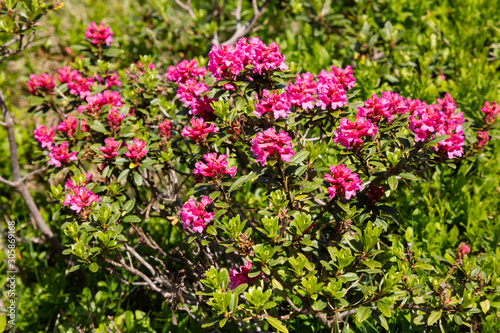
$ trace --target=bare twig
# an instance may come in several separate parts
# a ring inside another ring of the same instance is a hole
[[[179,0],[175,0],[176,4],[180,6],[182,8],[187,11],[192,18],[196,18],[196,16],[191,6],[191,0],[187,0],[186,3],[183,3],[183,2]]]
[[[258,20],[264,13],[266,10],[267,0],[264,0],[262,6],[258,8],[257,0],[252,0],[254,14],[249,21],[247,21],[243,26],[241,23],[241,16],[240,18],[241,11],[241,1],[238,2],[238,7],[235,13],[235,17],[237,22],[236,26],[236,30],[231,38],[220,44],[225,45],[229,45],[233,44],[240,38],[244,36],[249,33]]]

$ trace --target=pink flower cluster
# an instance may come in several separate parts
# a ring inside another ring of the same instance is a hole
[[[487,101],[486,100],[485,105],[485,106],[481,108],[481,112],[485,113],[484,118],[485,123],[491,125],[496,119],[499,112],[500,114],[500,107],[496,102],[492,102],[491,104]]]
[[[51,76],[45,73],[44,73],[37,77],[35,74],[30,74],[30,79],[26,82],[29,90],[33,95],[46,94],[50,93],[54,90],[55,86],[55,79]]]
[[[461,260],[459,261],[463,260],[464,256],[470,253],[470,247],[465,244],[461,244],[458,249],[457,252],[457,259]]]
[[[489,137],[487,131],[478,131],[477,134],[477,139],[474,145],[474,148],[479,151],[483,150],[484,148],[487,144],[489,140]]]
[[[94,80],[92,77],[86,78],[79,74],[77,70],[71,70],[67,67],[62,67],[64,68],[58,69],[58,77],[57,77],[61,84],[66,83],[70,91],[70,93],[83,99],[84,98],[90,96],[90,87],[94,84]]]
[[[291,105],[287,94],[283,93],[279,94],[274,90],[270,94],[268,90],[264,89],[262,94],[263,96],[262,100],[258,100],[258,96],[256,96],[255,110],[253,114],[261,118],[265,113],[273,113],[274,119],[278,119],[279,117],[286,118],[291,111]]]
[[[286,89],[286,91],[289,97],[291,104],[295,106],[304,110],[313,109],[315,104],[316,100],[312,95],[316,95],[317,89],[317,84],[314,80],[314,75],[308,72],[306,73],[298,74],[296,78],[294,83],[290,82]]]
[[[257,279],[264,274],[262,273],[256,277],[250,278],[248,275],[252,267],[252,263],[248,262],[243,266],[239,266],[239,272],[236,268],[232,267],[229,273],[229,278],[230,280],[228,286],[229,289],[234,290],[238,286],[242,284],[248,284],[249,286],[253,285],[256,279]],[[266,281],[267,279],[264,277]]]
[[[133,145],[126,145],[128,152],[124,154],[127,158],[131,159],[134,164],[138,164],[143,157],[147,154],[147,150],[145,148],[146,143],[143,141],[137,139],[133,139],[132,144]]]
[[[168,140],[170,140],[171,136],[172,124],[169,120],[164,120],[164,121],[159,123],[158,125],[160,130],[160,136],[164,137]]]
[[[209,88],[202,80],[206,73],[206,67],[198,67],[198,63],[194,60],[189,61],[183,60],[177,67],[169,66],[166,76],[167,80],[180,84],[176,95],[185,107],[189,108],[189,113],[193,115],[198,115],[204,119],[208,120],[213,118],[213,110],[210,104],[217,99],[212,99],[203,94],[209,90]]]
[[[91,40],[91,43],[100,46],[104,45],[108,46],[112,43],[113,39],[113,34],[108,26],[106,26],[104,22],[101,22],[99,26],[94,22],[91,22],[89,26],[85,32],[85,37]]]
[[[120,144],[121,143],[117,141],[116,142],[114,138],[106,138],[104,141],[105,146],[103,146],[99,147],[99,150],[103,153],[102,157],[106,159],[114,159],[118,154],[118,148]]]
[[[213,201],[207,196],[202,198],[201,202],[196,202],[195,199],[191,198],[184,204],[180,212],[181,222],[186,230],[190,225],[195,232],[203,232],[203,231],[208,223],[213,220],[214,216],[214,212],[207,212],[205,207]]]
[[[237,169],[235,166],[228,168],[227,155],[223,154],[219,155],[218,157],[216,153],[210,153],[203,156],[206,162],[205,164],[201,161],[196,162],[195,166],[194,175],[200,175],[206,177],[213,178],[217,178],[221,177],[226,174],[230,174],[232,178],[235,176]]]
[[[383,117],[387,118],[390,122],[396,114],[397,115],[409,112],[409,100],[401,96],[396,93],[388,91],[384,91],[380,98],[376,95],[372,95],[369,99],[364,102],[364,107],[358,107],[357,111],[359,115],[368,119],[374,122],[378,121]]]
[[[56,127],[57,130],[65,134],[70,138],[74,137],[76,133],[78,125],[78,120],[75,118],[69,115],[67,115],[65,119]],[[81,128],[81,132],[86,132],[88,129],[86,125],[86,120],[84,119],[80,121]]]
[[[335,142],[342,145],[347,149],[351,147],[358,147],[363,145],[363,138],[369,136],[374,137],[377,132],[377,126],[370,121],[357,114],[354,123],[346,118],[341,119],[339,127],[334,131],[335,138],[334,141]]]
[[[34,134],[35,140],[41,143],[41,147],[44,148],[48,148],[52,147],[53,141],[53,139],[55,135],[55,131],[54,127],[51,127],[49,131],[43,124],[34,130]]]
[[[99,196],[95,194],[91,191],[82,186],[83,187],[75,187],[71,188],[71,193],[66,194],[65,199],[63,205],[66,206],[70,206],[70,209],[74,211],[79,214],[84,210],[83,214],[84,216],[88,215],[88,209],[94,201],[95,202],[100,201]]]
[[[410,130],[415,133],[415,141],[424,141],[431,137],[443,135],[449,135],[450,137],[438,143],[436,150],[441,151],[451,159],[455,157],[459,157],[463,155],[464,136],[461,124],[464,122],[463,113],[456,114],[456,105],[452,97],[448,93],[443,100],[438,99],[438,104],[432,104],[428,105],[424,102],[416,100],[412,101],[410,109],[411,114],[410,119]]]
[[[120,93],[115,91],[107,91],[107,90],[92,96],[89,95],[86,99],[88,105],[82,105],[78,106],[78,111],[91,115],[98,115],[102,107],[106,105],[109,105],[113,107],[120,107],[125,104],[123,104]]]
[[[192,127],[186,127],[182,130],[181,135],[185,138],[187,137],[195,141],[198,145],[204,142],[206,137],[210,133],[214,133],[219,130],[212,124],[208,125],[202,118],[192,118],[190,121]]]
[[[175,82],[179,84],[186,83],[188,79],[193,79],[196,81],[202,79],[206,74],[206,68],[202,66],[199,67],[197,61],[193,59],[193,60],[189,61],[185,60],[181,61],[177,66],[169,66],[165,75],[167,80]]]
[[[122,83],[119,76],[116,71],[112,71],[114,72],[109,72],[104,75],[104,80],[99,74],[95,75],[95,79],[100,83],[98,84],[102,85],[104,81],[107,90],[114,86],[119,87],[123,84]]]
[[[330,166],[330,170],[333,175],[325,174],[325,179],[333,185],[327,189],[330,195],[330,199],[336,197],[349,199],[357,194],[355,193],[362,189],[361,183],[362,183],[357,174],[351,172],[351,170],[342,164],[336,166],[332,165]]]
[[[125,118],[125,114],[121,114],[118,110],[112,107],[109,112],[107,116],[108,124],[110,128],[110,130],[114,133],[118,132],[120,129],[122,120]]]
[[[241,38],[235,45],[221,45],[220,49],[214,45],[208,56],[209,58],[208,69],[217,80],[225,79],[231,81],[235,81],[238,75],[248,74],[245,71],[247,66],[251,66],[251,73],[262,75],[273,71],[277,69],[284,70],[289,69],[285,62],[285,56],[280,52],[278,44],[273,42],[268,46],[255,36],[250,38]],[[225,84],[224,88],[230,90],[235,88],[230,84]]]
[[[251,150],[256,157],[254,161],[259,162],[264,166],[268,157],[273,156],[277,160],[279,156],[283,161],[290,162],[291,157],[295,155],[295,152],[292,148],[291,139],[289,134],[281,130],[277,135],[274,128],[269,128],[261,133],[257,133],[256,137],[252,139],[252,143]]]
[[[77,160],[77,152],[69,152],[68,149],[68,144],[67,142],[63,142],[58,146],[59,145],[54,145],[51,149],[49,154],[50,162],[49,160],[49,165],[54,165],[55,167],[59,167],[63,165],[65,165],[69,163],[69,161],[76,160]]]
[[[66,191],[74,189],[80,187],[85,186],[91,181],[93,176],[92,174],[88,174],[84,172],[83,174],[75,176],[72,177],[67,179],[65,183],[65,189]]]

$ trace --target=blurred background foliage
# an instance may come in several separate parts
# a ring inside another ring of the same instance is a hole
[[[431,102],[447,93],[451,94],[467,118],[481,119],[480,108],[486,99],[500,101],[498,68],[500,64],[500,0],[389,0],[289,1],[269,0],[264,13],[247,36],[257,36],[266,43],[277,42],[292,70],[317,72],[332,65],[352,65],[362,99],[389,89],[405,96]],[[204,65],[213,42],[228,40],[234,32],[236,21],[232,14],[237,6],[237,0],[204,1],[193,0],[191,14],[172,0],[75,0],[63,2],[65,6],[47,17],[35,41],[27,51],[0,64],[0,85],[17,123],[16,132],[21,164],[31,166],[34,162],[32,131],[39,120],[27,115],[27,89],[25,83],[31,73],[55,73],[56,69],[71,63],[76,52],[70,47],[80,42],[90,21],[103,21],[110,25],[114,34],[113,46],[123,50],[117,60],[118,72],[123,77],[128,64],[138,61],[141,55],[151,55],[154,63],[163,73],[169,65],[194,57]],[[50,252],[47,245],[41,242],[22,200],[8,187],[0,185],[0,214],[2,220],[15,220],[22,231],[16,235],[26,240],[18,245],[19,252],[17,262],[21,269],[19,291],[20,303],[17,332],[77,332],[79,327],[87,330],[133,332],[203,331],[184,312],[173,312],[153,292],[123,284],[104,272],[83,272],[84,279],[68,275],[66,264]],[[462,243],[471,244],[472,252],[490,262],[492,271],[497,271],[500,254],[500,220],[498,213],[500,198],[500,149],[498,140],[493,140],[471,167],[441,168],[426,174],[426,179],[410,188],[398,188],[396,207],[400,214],[390,223],[391,233],[387,234],[387,244],[398,239],[411,244],[431,260]],[[30,181],[29,186],[46,220],[64,242],[58,226],[50,223],[54,211],[45,194],[47,183],[40,176]],[[154,235],[160,245],[173,244],[181,240],[176,227],[165,221],[150,220],[144,227]],[[11,174],[7,141],[0,142],[0,174],[7,178]],[[289,330],[303,332],[319,330],[319,323],[298,319]],[[408,325],[404,318],[392,317],[388,324],[393,332],[418,330]],[[381,329],[375,320],[366,320],[364,328],[350,327],[347,331],[377,332]],[[242,22],[253,16],[251,1],[243,1]],[[0,137],[5,138],[7,133],[0,126]],[[5,275],[1,276],[0,286],[5,285]],[[490,133],[498,139],[498,128]]]

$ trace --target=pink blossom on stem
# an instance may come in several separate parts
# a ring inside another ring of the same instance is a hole
[[[106,105],[110,105],[113,107],[120,107],[125,104],[122,103],[120,93],[115,91],[103,91],[105,92],[95,94],[95,95],[86,97],[87,105],[81,105],[78,107],[78,111],[91,115],[95,115],[99,114],[102,107]]]
[[[234,177],[238,168],[232,167],[228,168],[227,155],[223,154],[217,156],[217,153],[210,153],[203,156],[206,162],[199,161],[195,163],[195,167],[194,172],[195,175],[201,175],[205,177],[214,178],[218,178],[224,175],[224,174],[228,174]]]
[[[186,60],[182,60],[177,66],[169,66],[165,75],[168,81],[172,81],[179,84],[184,83],[189,79],[195,79],[197,80],[203,78],[206,74],[206,68],[202,66],[198,66],[198,62],[194,59],[190,61]]]
[[[166,138],[168,141],[171,137],[171,135],[172,123],[168,120],[164,120],[164,121],[159,123],[158,125],[160,130],[160,136],[162,136]]]
[[[354,147],[363,145],[363,138],[369,136],[374,137],[377,132],[377,126],[371,123],[370,119],[366,119],[357,114],[354,123],[346,118],[341,119],[339,126],[334,132],[335,137],[334,142],[342,145],[347,149]]]
[[[273,155],[276,159],[279,157],[286,162],[290,162],[292,156],[294,156],[295,152],[292,148],[291,139],[287,132],[281,131],[276,134],[275,128],[269,128],[261,133],[257,133],[256,137],[252,139],[251,151],[255,154],[256,157],[255,161],[260,162],[262,166],[264,166],[268,157]]]
[[[478,131],[477,134],[477,139],[474,145],[474,148],[479,151],[483,150],[484,148],[487,144],[489,140],[489,137],[487,131]]]
[[[106,89],[108,89],[114,86],[120,87],[122,84],[120,80],[120,78],[116,71],[111,73],[107,77],[106,75],[105,82]]]
[[[484,117],[484,121],[488,124],[493,124],[497,117],[498,113],[500,113],[500,106],[495,102],[493,101],[490,105],[490,102],[486,101],[485,106],[481,108],[481,112],[485,113]]]
[[[91,22],[89,26],[85,32],[85,37],[91,40],[91,43],[97,45],[104,45],[108,46],[112,43],[113,39],[113,34],[108,26],[106,26],[104,22],[101,22],[99,26],[94,22]]]
[[[451,133],[449,138],[439,142],[436,149],[443,151],[447,155],[450,160],[456,157],[460,157],[463,155],[464,137],[463,132],[461,126],[458,126],[456,133]]]
[[[383,185],[379,187],[376,186],[371,183],[370,182],[368,194],[368,199],[369,197],[368,203],[373,205],[373,204],[377,202],[383,197],[384,193],[384,187]]]
[[[49,165],[53,165],[56,167],[60,167],[60,166],[68,164],[68,162],[73,160],[77,160],[77,152],[68,152],[68,144],[67,142],[63,142],[58,146],[59,145],[54,145],[51,149],[50,153],[49,154],[50,162],[49,160]]]
[[[81,210],[84,209],[84,215],[88,215],[88,210],[93,202],[100,201],[100,197],[84,187],[77,187],[72,189],[72,193],[66,194],[64,202],[64,206],[70,206],[70,209],[74,211],[79,214],[83,211]]]
[[[66,191],[80,187],[85,186],[91,181],[93,176],[92,174],[88,174],[84,172],[83,174],[74,176],[70,178],[67,179],[65,183],[65,189]]]
[[[124,154],[127,158],[131,159],[134,164],[138,164],[141,159],[147,154],[147,150],[143,148],[145,148],[145,142],[137,139],[133,139],[132,144],[131,146],[127,144],[127,148],[128,152]]]
[[[401,96],[396,93],[388,91],[384,91],[383,93],[382,91],[382,98],[388,101],[389,103],[389,110],[392,115],[396,115],[405,113],[409,111],[409,107],[408,102],[405,98]]]
[[[308,72],[302,74],[298,74],[296,79],[294,83],[290,82],[286,89],[291,104],[297,107],[305,110],[309,109],[313,110],[316,100],[313,96],[317,91],[317,84],[314,80],[314,75]]]
[[[181,221],[185,229],[191,226],[193,231],[202,233],[208,223],[213,220],[214,216],[213,212],[206,212],[206,206],[210,204],[212,201],[208,196],[204,196],[201,200],[201,202],[196,202],[194,198],[190,198],[183,206],[180,213]]]
[[[228,286],[229,289],[234,290],[238,286],[242,284],[247,284],[250,286],[254,284],[255,280],[264,275],[262,272],[258,275],[252,278],[251,279],[248,275],[252,267],[252,263],[248,262],[244,266],[240,266],[238,271],[236,268],[232,267],[229,273],[229,278],[230,280]],[[263,279],[267,280],[264,276]]]
[[[432,105],[427,105],[423,104],[416,109],[414,113],[410,117],[410,122],[409,127],[411,131],[415,133],[415,141],[420,141],[422,142],[441,129],[441,128],[445,122],[445,117],[444,113],[440,111],[439,107]]]
[[[120,129],[122,120],[125,118],[125,114],[121,114],[118,110],[112,107],[109,112],[107,116],[108,123],[110,128],[113,133],[118,132]]]
[[[356,79],[353,76],[352,67],[347,65],[345,69],[334,67],[336,66],[331,66],[331,70],[332,70],[339,83],[347,90],[347,89],[351,89],[354,87]]]
[[[457,252],[457,259],[462,260],[463,260],[464,256],[470,253],[470,247],[465,244],[461,244],[458,249]]]
[[[330,166],[330,170],[333,175],[325,174],[325,179],[333,185],[327,189],[330,195],[330,199],[336,197],[349,199],[354,196],[355,196],[357,191],[362,190],[361,181],[357,174],[351,172],[351,170],[342,164],[336,166],[332,165]]]
[[[79,75],[77,70],[70,70],[69,67],[64,67],[62,68],[57,70],[58,74],[57,78],[60,82],[61,84],[66,83],[67,83],[73,80],[73,78],[77,75]]]
[[[333,111],[340,107],[347,105],[347,97],[346,92],[341,84],[339,84],[329,81],[331,82],[322,82],[318,83],[317,88],[318,93],[317,97],[317,101],[316,105],[323,110],[327,109],[329,106]]]
[[[258,100],[258,96],[256,96],[255,110],[253,114],[259,117],[263,117],[264,113],[270,112],[274,115],[274,119],[278,119],[279,117],[286,118],[291,111],[291,105],[288,99],[288,95],[285,93],[279,94],[274,90],[270,94],[268,90],[264,89],[262,94],[263,98],[260,100]]]
[[[69,115],[67,115],[65,119],[56,127],[57,130],[62,132],[68,136],[68,137],[73,138],[76,133],[78,125],[78,120],[75,118]],[[81,132],[86,132],[88,129],[86,125],[86,120],[84,119],[80,121],[81,125]]]
[[[104,141],[105,146],[103,146],[99,147],[99,150],[103,153],[102,157],[106,159],[114,159],[118,154],[118,148],[120,144],[120,142],[115,140],[114,138],[106,138]]]
[[[192,118],[190,121],[192,127],[186,127],[182,130],[181,135],[185,138],[187,137],[193,140],[198,144],[202,143],[205,139],[208,133],[217,132],[218,129],[212,124],[208,125],[202,118]]]
[[[67,85],[70,90],[70,93],[83,99],[89,96],[90,96],[90,88],[94,83],[94,79],[92,78],[84,78],[81,74],[77,73],[73,75],[72,76],[71,81],[67,81]]]
[[[35,140],[41,143],[41,147],[44,148],[48,148],[52,147],[53,141],[53,139],[55,135],[55,130],[52,126],[49,130],[43,125],[42,125],[34,130],[34,134]]]
[[[364,117],[376,122],[383,116],[390,120],[391,120],[395,117],[391,114],[391,102],[384,97],[379,98],[377,95],[372,95],[370,99],[366,100],[363,107],[358,107],[357,111],[360,116]]]
[[[35,95],[51,93],[55,87],[55,79],[51,76],[45,73],[44,73],[37,77],[35,74],[30,74],[30,79],[26,82],[30,92]]]

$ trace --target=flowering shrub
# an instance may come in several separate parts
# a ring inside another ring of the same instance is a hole
[[[100,269],[119,274],[132,273],[136,282],[161,295],[169,305],[204,319],[203,327],[233,325],[248,329],[267,324],[285,333],[289,319],[312,316],[329,330],[351,314],[354,325],[361,325],[370,315],[388,331],[391,317],[402,315],[413,325],[464,325],[474,320],[476,314],[491,315],[500,281],[494,273],[484,271],[466,243],[433,261],[396,234],[385,237],[394,211],[390,203],[399,184],[409,186],[428,170],[465,163],[486,146],[489,132],[499,110],[495,102],[485,104],[482,123],[466,120],[449,94],[431,104],[387,91],[363,101],[355,101],[356,86],[351,67],[332,67],[317,74],[290,72],[276,42],[266,45],[257,38],[241,39],[234,45],[211,48],[207,69],[193,59],[168,68],[165,75],[146,57],[131,65],[123,76],[117,76],[111,46],[112,34],[105,24],[92,23],[84,35],[90,43],[72,69],[65,67],[57,71],[58,86],[51,75],[32,76],[28,82],[34,112],[53,112],[62,122],[55,128],[39,127],[33,131],[54,182],[50,195],[61,207],[56,216],[69,240],[65,253],[73,255],[79,262],[70,271],[88,267],[93,273]],[[185,239],[180,248],[165,250],[139,226],[128,227],[128,223],[146,222],[158,218],[176,225],[180,221]],[[132,247],[134,237],[157,255],[149,258]],[[139,265],[125,262],[125,255],[138,261]],[[199,304],[205,312],[192,313]]]

